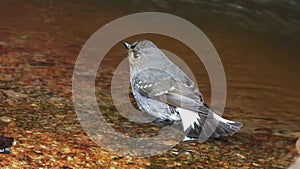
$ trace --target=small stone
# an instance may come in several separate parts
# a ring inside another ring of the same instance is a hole
[[[26,34],[23,35],[22,36],[21,34],[20,39],[24,40],[28,40],[30,37],[30,35]]]
[[[175,149],[175,148],[171,150],[171,153],[177,155],[179,154],[178,149]]]
[[[236,155],[241,159],[245,159],[246,157],[244,155],[237,153]]]
[[[175,155],[178,155],[180,153],[175,151],[174,151],[170,152]]]
[[[8,46],[8,43],[3,41],[0,41],[0,46]]]
[[[1,118],[0,116],[0,121],[8,123],[12,121],[12,118],[6,116],[2,116]]]
[[[111,159],[115,160],[119,158],[118,156],[113,155],[112,154]]]
[[[186,154],[192,154],[193,152],[193,150],[187,150],[183,153]]]
[[[253,162],[252,164],[253,166],[260,167],[260,165],[258,164]]]
[[[31,149],[35,147],[34,145],[26,145],[26,149],[27,148]]]
[[[33,103],[29,105],[32,107],[37,107],[39,106]]]
[[[68,148],[64,148],[63,151],[65,153],[70,153],[72,151]]]
[[[67,159],[68,161],[72,161],[74,159],[72,157],[68,156]]]

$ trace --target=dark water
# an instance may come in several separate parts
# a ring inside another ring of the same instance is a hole
[[[16,1],[0,0],[0,12],[1,16],[0,25],[1,32],[25,34],[35,32],[46,32],[55,40],[51,44],[56,48],[74,53],[73,57],[68,59],[75,61],[77,55],[85,41],[98,29],[105,24],[117,18],[131,13],[151,11],[170,13],[188,20],[200,28],[212,42],[217,50],[224,66],[228,85],[226,108],[224,115],[228,118],[241,121],[245,124],[244,131],[249,132],[269,132],[277,134],[292,135],[300,131],[300,65],[300,2],[296,0],[246,0],[242,1],[226,0],[180,0],[174,1],[168,0],[156,1],[158,0],[146,1],[131,0],[123,1],[78,0],[72,1],[46,0],[36,0]],[[185,48],[180,48],[180,43],[158,35],[141,35],[128,40],[134,40],[138,38],[148,38],[154,41],[160,47],[166,48],[182,57],[193,71],[197,79],[200,89],[209,104],[210,98],[210,86],[208,76],[200,61],[189,51]],[[125,53],[120,52],[121,45],[119,44],[109,52],[106,67],[115,66],[125,57]]]

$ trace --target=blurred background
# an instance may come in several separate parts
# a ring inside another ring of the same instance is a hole
[[[105,24],[122,16],[138,12],[147,12],[152,11],[170,13],[186,19],[201,29],[207,36],[215,47],[220,57],[224,67],[227,80],[227,101],[224,116],[230,119],[240,121],[244,123],[243,133],[260,133],[293,137],[300,135],[300,34],[300,1],[296,0],[152,0],[145,1],[131,0],[75,0],[71,1],[57,0],[0,0],[0,61],[0,88],[5,90],[12,89],[16,92],[20,92],[32,86],[37,90],[46,90],[59,93],[62,97],[71,98],[71,85],[72,71],[77,57],[83,45],[92,34]],[[207,73],[201,62],[191,50],[179,41],[160,35],[147,34],[130,37],[125,41],[132,42],[138,39],[150,39],[161,48],[166,49],[176,54],[189,65],[195,76],[206,101],[210,105],[210,85]],[[109,97],[107,93],[113,70],[126,56],[126,52],[121,43],[113,47],[106,56],[102,64],[103,68],[98,75],[97,84],[101,87],[97,88],[97,94],[102,97]],[[9,96],[6,92],[2,99],[2,114],[9,110],[5,96]],[[99,104],[105,107],[110,103],[109,98]]]

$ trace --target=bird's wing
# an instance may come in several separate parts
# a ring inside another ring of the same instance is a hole
[[[184,80],[188,79],[189,86],[182,80],[177,80],[173,77],[167,72],[159,69],[150,68],[145,70],[141,71],[136,76],[131,79],[131,83],[132,87],[135,92],[139,92],[143,96],[154,99],[159,100],[175,107],[183,108],[197,112],[203,115],[208,116],[210,111],[206,105],[203,101],[202,97],[198,90],[196,85],[189,85],[194,83],[186,76]]]

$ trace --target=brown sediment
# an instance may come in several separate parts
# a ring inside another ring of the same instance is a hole
[[[1,133],[14,138],[17,144],[12,147],[11,154],[0,156],[1,163],[1,167],[15,168],[38,167],[46,168],[50,167],[71,168],[147,168],[184,168],[188,167],[201,168],[286,168],[294,159],[297,155],[295,147],[296,139],[268,134],[253,134],[239,133],[231,137],[227,137],[209,141],[202,144],[182,142],[170,150],[160,155],[146,158],[133,158],[127,156],[123,157],[106,150],[102,147],[94,143],[85,133],[79,123],[75,114],[71,100],[54,92],[39,91],[38,95],[35,90],[27,90],[29,96],[34,95],[27,101],[24,99],[13,100],[8,110],[0,112],[7,114],[14,119],[9,124]],[[119,115],[113,114],[113,110],[107,110],[106,119],[115,129],[125,135],[133,137],[148,137],[158,130],[154,128],[150,130],[148,125],[144,125],[130,124],[125,127],[121,124],[129,124]]]

